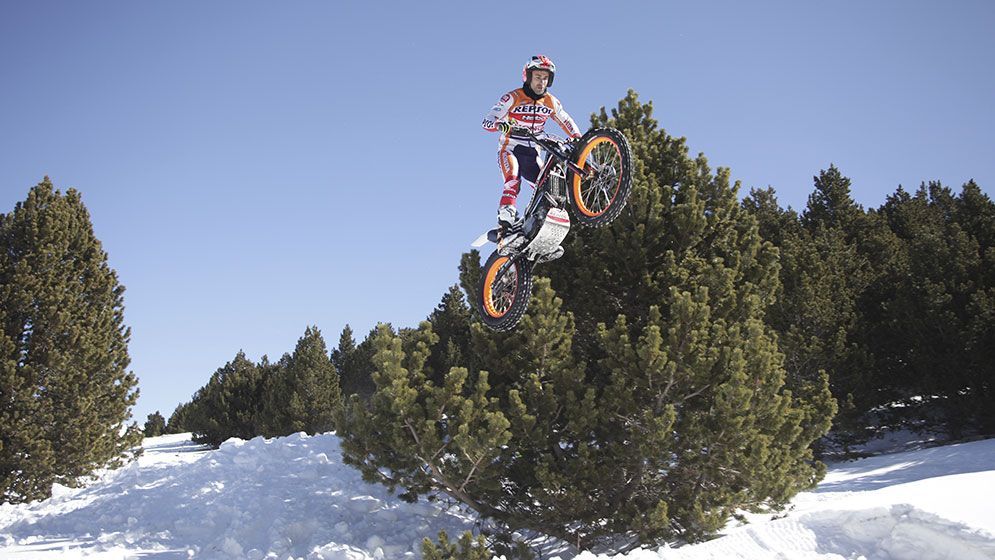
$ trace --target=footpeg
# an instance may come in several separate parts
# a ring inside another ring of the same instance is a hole
[[[521,233],[508,233],[498,239],[496,242],[498,246],[498,253],[505,256],[516,250],[524,244],[525,238]]]

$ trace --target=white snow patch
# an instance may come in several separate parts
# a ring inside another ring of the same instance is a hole
[[[0,506],[0,558],[128,558],[147,555],[156,558],[342,559],[420,558],[420,538],[443,530],[457,535],[473,527],[474,519],[457,509],[444,509],[424,503],[406,504],[379,486],[363,483],[358,471],[342,463],[338,439],[333,433],[311,437],[301,434],[276,439],[228,440],[215,452],[189,442],[189,433],[146,439],[146,453],[135,463],[119,470],[101,473],[96,482],[83,489],[59,488],[51,499],[30,504]]]
[[[408,505],[378,486],[364,484],[358,472],[342,463],[339,441],[333,433],[311,437],[301,434],[276,439],[228,440],[215,452],[196,445],[184,434],[145,440],[146,453],[135,463],[116,471],[101,472],[96,481],[83,489],[56,488],[51,499],[30,504],[0,506],[0,557],[5,559],[242,558],[253,560],[347,560],[419,558],[422,537],[435,537],[442,528],[455,537],[474,526],[475,519],[460,510],[425,501]],[[995,439],[881,456],[832,465],[818,489],[796,495],[786,516],[749,515],[750,524],[728,529],[721,538],[697,545],[634,551],[614,560],[725,560],[729,559],[872,560],[927,559],[995,560]],[[578,560],[608,560],[586,552]]]

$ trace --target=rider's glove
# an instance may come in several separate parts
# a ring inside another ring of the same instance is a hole
[[[503,134],[507,135],[511,133],[515,126],[512,122],[499,122],[496,126],[497,130]]]

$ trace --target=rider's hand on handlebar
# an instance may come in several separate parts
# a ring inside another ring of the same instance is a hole
[[[496,126],[499,132],[506,135],[511,133],[513,129],[518,128],[511,122],[499,122]]]

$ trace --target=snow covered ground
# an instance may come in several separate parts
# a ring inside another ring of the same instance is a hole
[[[474,527],[474,517],[429,503],[405,504],[378,486],[364,484],[357,471],[341,463],[338,439],[333,434],[310,437],[301,434],[279,439],[231,440],[213,452],[190,443],[187,434],[146,439],[146,452],[139,461],[119,470],[102,473],[98,481],[82,489],[57,488],[52,499],[27,505],[0,505],[0,559],[90,558],[110,559],[263,558],[349,559],[418,557],[421,539],[444,529],[454,536]],[[799,494],[784,517],[750,516],[750,524],[729,529],[723,537],[699,545],[630,552],[627,560],[824,559],[894,560],[899,559],[995,559],[995,439],[880,456],[831,466],[827,477],[815,491]],[[575,560],[595,560],[595,556],[585,552]]]
[[[390,495],[382,486],[365,484],[358,471],[341,462],[339,440],[335,435],[308,436],[301,434],[276,439],[230,440],[213,452],[189,442],[189,434],[146,439],[144,456],[126,468],[104,473],[98,482],[78,491],[59,487],[51,499],[28,505],[0,505],[0,558],[146,558],[159,560],[185,558],[300,558],[319,559],[400,558],[420,548],[421,539],[442,529],[457,535],[473,527],[473,519],[428,503],[408,504]]]

